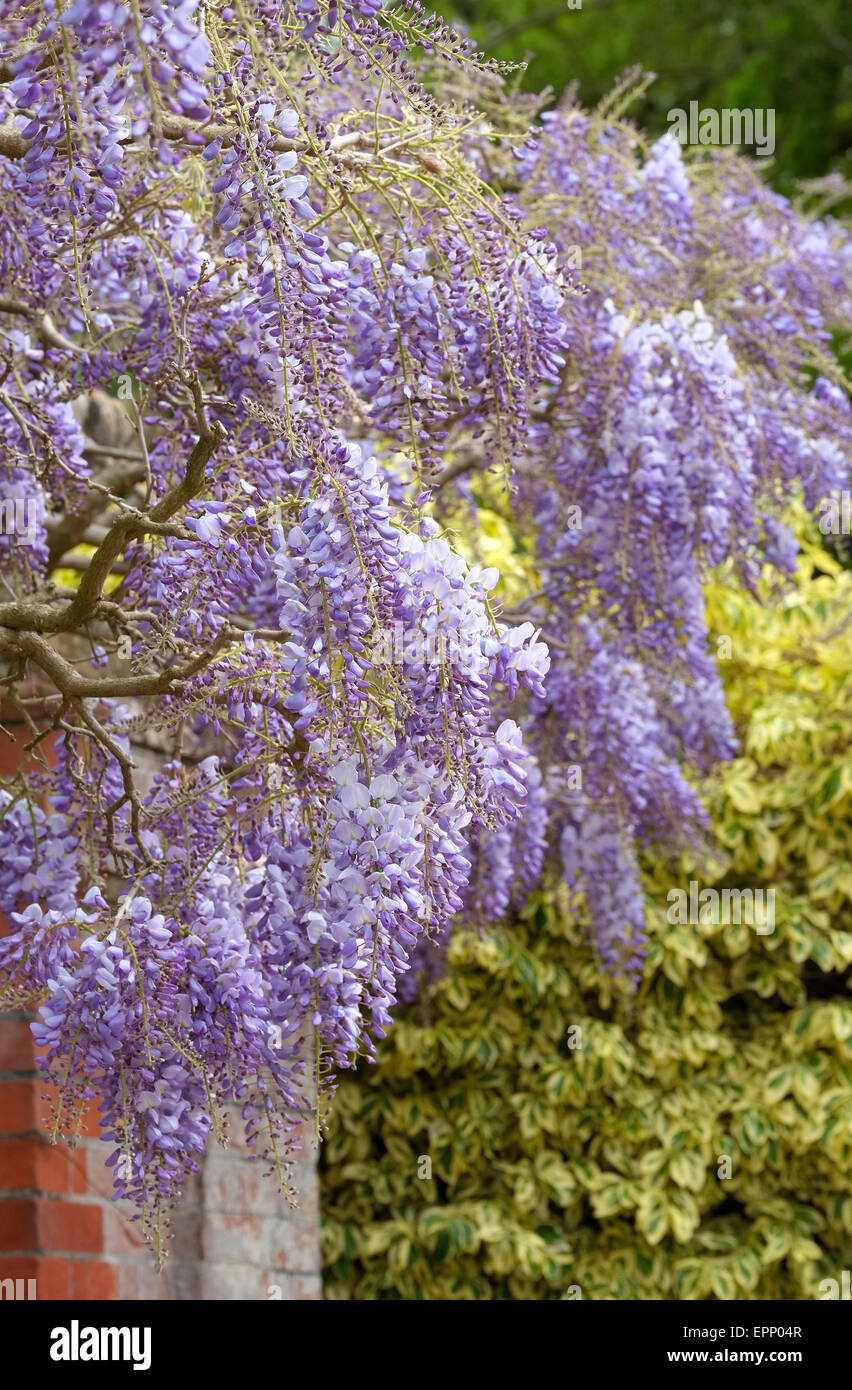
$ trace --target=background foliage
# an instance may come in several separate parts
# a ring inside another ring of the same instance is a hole
[[[667,130],[666,112],[674,107],[687,107],[691,98],[713,108],[772,108],[776,110],[775,181],[786,190],[794,178],[815,178],[834,167],[849,175],[852,170],[852,16],[848,0],[703,0],[583,0],[582,9],[570,9],[567,0],[457,0],[443,11],[464,20],[488,51],[516,61],[525,50],[532,60],[524,80],[534,91],[551,84],[557,92],[576,79],[581,101],[589,106],[605,95],[622,69],[638,63],[659,77],[633,115],[654,136]]]
[[[458,935],[451,947],[449,968],[421,1003],[400,1015],[374,1066],[341,1083],[323,1156],[327,1296],[340,1299],[596,1299],[811,1299],[852,1260],[852,1197],[847,1184],[852,1145],[852,937],[847,928],[852,885],[852,576],[801,522],[802,552],[796,587],[783,597],[766,582],[757,596],[734,589],[720,573],[708,592],[714,630],[731,641],[726,684],[744,754],[703,789],[713,812],[716,847],[700,863],[652,858],[645,865],[651,948],[637,998],[620,997],[602,975],[583,936],[581,911],[560,892],[536,895],[510,929]],[[776,886],[776,927],[760,936],[749,925],[681,926],[668,924],[666,894],[693,877],[705,885]],[[421,1156],[431,1159],[431,1179],[417,1176]],[[571,1047],[568,1030],[580,1027],[583,1047]]]

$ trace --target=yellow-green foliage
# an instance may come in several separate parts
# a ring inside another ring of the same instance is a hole
[[[707,596],[721,654],[743,755],[705,788],[718,846],[711,857],[648,864],[650,954],[637,998],[621,998],[597,968],[578,921],[558,890],[539,894],[511,927],[454,939],[447,972],[424,1004],[400,1013],[378,1062],[340,1084],[323,1159],[327,1296],[362,1299],[809,1299],[819,1296],[819,1281],[852,1266],[852,1004],[848,986],[852,942],[852,578],[812,538],[805,541],[798,583],[788,595],[765,588],[757,600],[716,579]],[[775,931],[764,936],[748,925],[678,925],[667,922],[667,892],[694,877],[704,886],[776,887]]]

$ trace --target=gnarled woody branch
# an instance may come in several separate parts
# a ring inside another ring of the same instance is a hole
[[[82,349],[58,330],[50,314],[46,311],[39,315],[26,302],[7,296],[0,296],[0,311],[31,318],[35,325],[38,336],[45,345],[76,354],[81,353]]]
[[[175,693],[188,680],[209,664],[228,642],[242,635],[237,629],[226,623],[207,648],[187,662],[156,673],[95,678],[83,676],[44,638],[35,633],[0,629],[0,649],[34,661],[52,681],[61,695],[76,698],[128,698]]]
[[[129,540],[152,534],[190,538],[193,534],[174,520],[183,507],[202,491],[207,463],[227,432],[219,422],[209,423],[200,384],[194,372],[178,369],[192,396],[199,432],[181,480],[146,514],[121,502],[122,514],[98,536],[99,542],[73,598],[53,589],[49,598],[35,597],[0,606],[0,653],[9,653],[13,670],[23,671],[31,661],[52,681],[57,693],[45,702],[55,706],[51,727],[78,734],[86,732],[119,765],[124,794],[106,809],[106,840],[118,856],[114,834],[115,818],[121,808],[129,804],[132,835],[146,864],[151,860],[141,835],[142,805],[133,775],[136,765],[95,714],[98,699],[173,695],[210,663],[229,641],[242,636],[238,628],[227,622],[206,649],[166,669],[144,673],[98,677],[86,676],[52,646],[47,634],[69,633],[101,618],[115,629],[139,633],[134,623],[154,615],[128,612],[113,600],[104,599],[104,584]],[[104,481],[94,484],[94,493],[74,515],[55,519],[51,536],[51,556],[61,555],[66,545],[85,534],[90,522],[111,495]],[[115,482],[110,468],[126,477],[127,461],[113,460],[101,477]],[[33,749],[44,735],[30,719]],[[64,717],[72,708],[81,727],[73,728]]]
[[[189,134],[198,133],[208,140],[219,138],[230,142],[240,133],[238,125],[205,123],[172,114],[162,114],[161,119],[161,135],[169,141],[183,140]],[[33,141],[23,137],[13,124],[8,123],[0,127],[0,155],[15,159],[23,159]],[[270,143],[274,152],[288,152],[294,149],[308,155],[315,148],[303,139],[278,136]],[[358,130],[333,137],[328,146],[333,154],[342,151],[362,140],[363,132]],[[119,143],[136,143],[137,137],[129,137]]]
[[[56,567],[65,553],[83,540],[91,524],[108,505],[109,497],[134,485],[145,477],[144,459],[139,453],[132,461],[110,450],[98,452],[109,453],[108,461],[93,480],[81,479],[81,483],[88,486],[88,494],[71,510],[60,516],[49,518],[46,523],[49,548],[49,563],[52,568]]]
[[[0,127],[0,155],[15,159],[23,158],[32,141],[25,139],[10,122],[5,125]]]
[[[44,602],[37,598],[18,600],[0,605],[0,627],[44,633],[57,633],[74,631],[96,616],[104,585],[114,563],[130,540],[149,534],[176,534],[175,528],[165,525],[172,517],[201,491],[206,466],[219,443],[227,436],[221,422],[208,423],[198,391],[194,388],[200,431],[200,436],[187,462],[185,474],[179,483],[146,514],[134,510],[118,518],[112,525],[91,560],[73,600],[58,607],[55,601]]]

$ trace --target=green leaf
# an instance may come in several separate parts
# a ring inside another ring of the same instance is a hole
[[[723,1301],[731,1301],[735,1299],[736,1293],[736,1285],[730,1270],[724,1267],[719,1266],[713,1269],[711,1276],[711,1287],[717,1298]]]
[[[705,1178],[705,1165],[700,1155],[692,1151],[682,1151],[674,1156],[669,1165],[669,1170],[674,1181],[681,1187],[696,1192],[700,1191],[704,1184]]]

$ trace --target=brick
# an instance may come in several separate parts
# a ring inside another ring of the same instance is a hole
[[[68,1301],[71,1296],[71,1279],[72,1261],[58,1257],[47,1257],[38,1259],[36,1272],[37,1286],[37,1298],[41,1301]]]
[[[34,1044],[29,1021],[24,1018],[0,1016],[0,1073],[32,1073],[34,1069]]]
[[[299,1212],[282,1216],[259,1216],[247,1213],[207,1212],[204,1218],[201,1247],[202,1260],[223,1264],[269,1266],[296,1273],[314,1273],[320,1268],[318,1219],[315,1212]]]
[[[38,1222],[39,1248],[47,1252],[101,1253],[103,1249],[103,1212],[100,1205],[47,1199],[38,1201]]]
[[[268,1223],[268,1256],[270,1264],[285,1271],[303,1273],[314,1273],[320,1268],[319,1227],[316,1214],[306,1212],[270,1219]]]
[[[38,1188],[38,1141],[30,1138],[12,1138],[0,1141],[0,1193],[10,1193]]]
[[[53,1253],[65,1252],[82,1253],[100,1253],[102,1249],[102,1208],[91,1204],[69,1202],[58,1198],[0,1198],[0,1249],[22,1252]]]
[[[246,1262],[254,1256],[254,1263],[265,1262],[266,1228],[267,1219],[250,1213],[207,1212],[204,1216],[200,1236],[200,1254],[202,1259],[217,1262]]]
[[[18,1135],[36,1131],[40,1128],[39,1117],[39,1085],[38,1081],[22,1080],[0,1080],[0,1138],[9,1135]]]
[[[0,1300],[7,1302],[25,1302],[37,1300],[37,1280],[35,1276],[35,1264],[32,1265],[32,1272],[28,1269],[26,1274],[22,1272],[21,1268],[14,1269],[11,1264],[7,1269],[0,1261]],[[19,1266],[23,1266],[25,1261],[19,1260]]]
[[[213,1154],[206,1159],[204,1173],[204,1187],[207,1211],[247,1212],[259,1215],[282,1215],[291,1208],[281,1191],[276,1176],[270,1173],[266,1163]],[[292,1177],[298,1205],[315,1204],[317,1197],[316,1175],[312,1166],[299,1164]]]
[[[84,1160],[62,1145],[51,1145],[40,1137],[21,1137],[0,1140],[0,1194],[31,1190],[46,1194],[63,1195],[71,1191],[82,1192],[86,1187]]]
[[[61,735],[57,732],[50,732],[39,745],[40,758],[36,758],[35,754],[24,755],[24,748],[30,737],[29,729],[20,719],[20,713],[5,695],[0,697],[0,723],[3,727],[0,733],[0,775],[7,776],[14,774],[23,766],[28,772],[39,769],[42,758],[51,766],[55,765],[58,739]],[[34,699],[39,696],[44,697],[56,690],[48,682],[38,679],[19,683],[17,697]],[[29,707],[30,716],[41,731],[46,727],[44,703],[32,703]]]
[[[140,1300],[139,1290],[138,1269],[136,1261],[118,1261],[116,1268],[118,1272],[118,1298],[124,1302],[134,1302]]]
[[[266,1300],[269,1283],[273,1282],[266,1271],[250,1263],[221,1263],[204,1261],[200,1267],[200,1299],[204,1301]]]
[[[19,1255],[0,1255],[0,1280],[7,1279],[30,1279],[36,1277],[38,1258],[35,1254],[23,1254]]]
[[[233,1263],[263,1265],[267,1264],[268,1234],[268,1222],[272,1219],[252,1213],[206,1212],[203,1218],[200,1240],[201,1258],[216,1263]]]
[[[261,1214],[265,1211],[274,1212],[280,1199],[272,1182],[262,1181],[262,1170],[260,1166],[231,1158],[221,1158],[217,1155],[208,1158],[205,1164],[205,1189],[208,1210]]]
[[[0,1278],[34,1278],[36,1282],[36,1297],[37,1301],[52,1300],[69,1300],[71,1289],[71,1261],[65,1259],[35,1256],[0,1256]]]
[[[113,1204],[103,1210],[103,1252],[117,1257],[147,1255],[148,1248],[144,1240],[139,1222],[131,1222],[128,1218],[133,1211],[129,1203],[122,1202]]]
[[[101,1300],[106,1301],[117,1299],[119,1291],[119,1273],[116,1266],[102,1261],[86,1260],[72,1262],[72,1298],[76,1300],[96,1301]]]
[[[5,1198],[0,1201],[0,1250],[23,1252],[36,1251],[38,1247],[37,1226],[37,1203],[35,1198]]]

